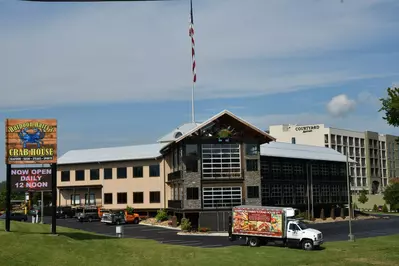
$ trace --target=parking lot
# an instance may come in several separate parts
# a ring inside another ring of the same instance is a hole
[[[230,242],[227,237],[219,236],[185,236],[177,235],[177,230],[141,225],[127,224],[129,225],[123,225],[124,229],[124,237],[142,239],[154,240],[160,243],[198,247],[209,248],[215,248],[236,245],[240,245],[244,244],[242,241]],[[399,234],[399,216],[392,216],[388,219],[362,220],[353,222],[353,232],[356,238],[361,238]],[[60,226],[83,230],[111,237],[115,237],[115,226],[111,225],[106,225],[99,222],[86,223],[81,223],[74,219],[57,219],[57,225]],[[334,223],[317,224],[309,226],[323,232],[325,242],[340,241],[344,241],[348,239],[348,222],[338,222]],[[50,223],[51,217],[45,217],[45,223]]]

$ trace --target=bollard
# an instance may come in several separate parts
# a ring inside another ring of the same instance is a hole
[[[123,226],[116,226],[116,235],[118,238],[122,238],[123,236]]]

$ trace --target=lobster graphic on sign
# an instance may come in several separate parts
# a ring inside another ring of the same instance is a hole
[[[39,148],[44,144],[43,139],[45,136],[45,132],[40,130],[39,128],[34,128],[32,129],[33,133],[29,133],[28,130],[28,128],[23,128],[18,134],[19,137],[23,146],[23,148],[27,148],[27,144],[36,144],[38,149]]]

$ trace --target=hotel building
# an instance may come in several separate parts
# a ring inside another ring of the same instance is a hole
[[[375,132],[367,131],[363,132],[327,127],[323,124],[307,125],[293,125],[289,124],[285,125],[274,125],[269,127],[269,132],[280,142],[312,145],[331,148],[345,155],[349,150],[349,157],[357,162],[350,166],[351,186],[352,190],[357,191],[365,189],[374,194],[380,193],[388,183],[389,179],[395,177],[399,176],[399,156],[398,145],[395,140],[397,136],[381,134]]]

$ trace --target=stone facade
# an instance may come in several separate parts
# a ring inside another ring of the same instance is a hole
[[[201,187],[201,167],[200,158],[197,162],[198,166],[198,171],[196,172],[187,172],[186,166],[184,162],[182,162],[182,168],[183,188],[183,195],[182,208],[185,209],[201,209],[201,200],[202,196]],[[187,196],[186,189],[190,187],[197,187],[199,192],[199,199],[197,200],[187,200]]]
[[[260,160],[260,152],[256,155],[246,155],[245,150],[245,144],[241,146],[243,146],[243,150],[242,154],[244,169],[244,180],[245,192],[243,196],[243,200],[245,200],[245,205],[261,206],[262,204],[261,189],[261,181]],[[248,198],[247,195],[247,187],[249,186],[257,186],[259,189],[259,197],[257,198]],[[257,171],[247,171],[246,166],[246,160],[248,159],[254,159],[258,161],[258,164]],[[260,149],[259,144],[258,146],[258,152]]]

